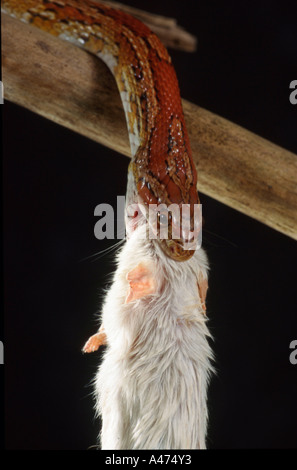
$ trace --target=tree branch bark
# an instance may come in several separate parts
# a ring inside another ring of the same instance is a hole
[[[106,66],[98,59],[72,45],[15,20],[3,14],[3,77],[5,98],[130,157],[128,136],[124,114],[119,94],[115,82]],[[297,240],[297,156],[250,132],[226,120],[187,101],[183,101],[185,116],[194,157],[198,172],[198,187],[199,191]]]

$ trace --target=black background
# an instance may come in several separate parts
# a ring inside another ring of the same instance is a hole
[[[6,101],[3,107],[4,193],[4,268],[5,328],[3,338],[5,353],[5,401],[6,449],[86,449],[95,444],[100,424],[94,419],[91,381],[100,360],[100,354],[82,355],[80,350],[86,340],[97,328],[96,312],[100,309],[104,289],[114,269],[114,251],[94,260],[85,258],[112,245],[111,241],[98,241],[94,236],[94,207],[103,202],[116,206],[116,196],[125,194],[128,159]],[[209,327],[214,337],[212,344],[216,357],[217,376],[213,378],[209,393],[209,448],[297,448],[297,366],[289,362],[289,343],[297,338],[296,295],[296,242],[289,238],[201,194],[206,223],[203,242],[209,256],[211,268],[208,302]],[[199,38],[199,45],[196,54],[170,51],[176,68],[183,97],[297,153],[297,106],[289,102],[289,83],[297,77],[297,6],[295,1],[195,1],[171,1],[130,1],[126,3],[161,14],[178,18],[179,23]]]

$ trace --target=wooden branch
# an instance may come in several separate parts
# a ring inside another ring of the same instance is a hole
[[[193,35],[186,31],[180,26],[177,23],[176,19],[174,18],[165,17],[141,10],[115,1],[107,0],[101,0],[101,3],[104,3],[130,14],[137,18],[148,26],[161,40],[165,46],[169,48],[182,50],[188,52],[195,52],[197,45],[197,38]]]
[[[101,61],[72,45],[46,34],[39,30],[2,15],[3,19],[3,77],[5,98],[86,136],[123,154],[129,156],[130,150],[124,114],[119,94],[109,71]],[[184,110],[195,161],[198,169],[198,187],[200,191],[244,213],[297,240],[297,156],[242,128],[191,103],[184,101]]]

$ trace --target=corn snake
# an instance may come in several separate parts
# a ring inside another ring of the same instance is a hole
[[[185,123],[177,78],[171,59],[166,49],[154,33],[140,21],[125,13],[91,0],[59,0],[55,1],[41,0],[3,0],[2,9],[7,13],[25,22],[30,23],[46,32],[72,42],[97,56],[105,62],[114,76],[121,96],[128,128],[132,159],[129,166],[127,195],[129,204],[140,201],[146,206],[157,204],[163,204],[167,207],[173,204],[180,206],[187,203],[191,209],[191,219],[193,219],[193,206],[199,203],[196,169],[192,159],[190,145]],[[160,240],[162,249],[170,257],[179,261],[185,260],[192,256],[193,251],[184,249],[183,231],[179,238]]]

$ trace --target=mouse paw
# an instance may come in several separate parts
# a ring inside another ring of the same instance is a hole
[[[207,279],[206,279],[201,276],[200,276],[199,280],[197,283],[199,296],[202,308],[204,310],[204,314],[206,314],[206,306],[205,301],[206,303],[206,298],[208,287],[208,283]]]
[[[95,334],[90,337],[85,344],[82,350],[85,353],[90,353],[95,351],[98,350],[101,345],[105,345],[107,341],[106,333],[105,332],[104,327],[101,327],[98,333]]]

